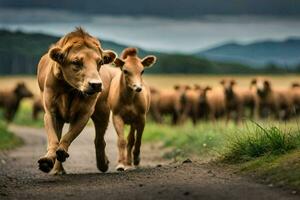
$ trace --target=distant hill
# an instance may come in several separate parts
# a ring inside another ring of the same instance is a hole
[[[291,16],[300,15],[300,1],[294,0],[222,0],[224,1],[216,0],[154,0],[150,1],[132,0],[114,0],[110,1],[106,0],[85,0],[84,2],[81,0],[0,0],[0,8],[36,8],[61,9],[83,13],[93,13],[109,15],[145,15],[152,16],[175,17],[188,17],[192,18],[207,15],[254,15]]]
[[[39,33],[31,34],[20,32],[12,32],[5,30],[0,30],[0,75],[21,74],[35,74],[37,65],[40,58],[48,49],[50,45],[56,42],[60,38]],[[267,72],[276,73],[287,72],[283,69],[279,69],[275,66],[267,66],[267,68],[259,69],[255,69],[243,64],[232,62],[217,62],[209,60],[208,59],[191,55],[175,54],[169,54],[156,52],[152,52],[140,49],[140,55],[143,56],[150,54],[157,55],[158,61],[153,68],[147,69],[147,73],[159,73],[172,74],[176,73],[185,74],[193,74],[197,73],[208,74],[230,74],[269,73]],[[104,49],[111,49],[119,53],[126,47],[123,45],[108,41],[100,40]]]
[[[269,63],[273,63],[281,66],[282,67],[292,67],[300,63],[300,38],[292,38],[282,41],[265,41],[252,43],[247,45],[243,45],[235,43],[229,43],[196,53],[195,55],[202,57],[205,57],[209,59],[221,61],[226,61],[235,62],[246,63],[255,67],[260,67]]]

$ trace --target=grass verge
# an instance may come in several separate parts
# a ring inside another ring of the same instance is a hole
[[[169,125],[159,125],[149,121],[146,126],[143,138],[144,142],[161,142],[164,147],[170,147],[171,151],[164,156],[173,160],[180,161],[187,158],[197,158],[203,160],[213,159],[226,164],[229,168],[237,169],[239,174],[250,175],[269,184],[277,185],[300,190],[300,133],[297,122],[291,121],[287,123],[266,121],[267,123],[263,121],[259,123],[250,122],[237,126],[232,123],[226,124],[222,122],[212,123],[203,122],[196,126],[189,123],[179,127],[173,127]]]
[[[10,148],[16,147],[22,144],[23,142],[20,138],[14,135],[14,134],[7,130],[7,126],[2,122],[0,122],[0,150],[12,149]]]

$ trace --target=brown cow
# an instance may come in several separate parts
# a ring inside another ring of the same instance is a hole
[[[163,90],[151,89],[151,100],[150,113],[155,121],[159,123],[163,123],[163,116],[167,115],[171,115],[172,119],[171,118],[171,123],[174,125],[179,123],[180,121],[180,117],[183,111],[183,106],[185,103],[184,92],[188,89],[187,86],[180,85],[176,85],[175,84],[174,89],[165,89]]]
[[[256,94],[256,108],[257,112],[256,112],[258,116],[263,118],[267,117],[271,114],[274,114],[275,119],[288,119],[290,118],[293,111],[292,92],[290,88],[281,89],[277,88],[272,88],[270,81],[265,79],[260,78],[258,79],[256,78],[251,81],[251,86],[255,86]]]
[[[109,100],[109,104],[113,114],[113,123],[118,135],[118,142],[119,156],[117,170],[122,171],[131,166],[132,164],[132,153],[133,155],[133,163],[136,167],[140,162],[140,153],[141,141],[146,119],[146,113],[148,112],[150,105],[150,89],[144,81],[142,77],[145,68],[152,66],[156,61],[156,56],[147,56],[141,60],[137,55],[138,52],[136,48],[126,48],[122,53],[121,58],[117,58],[115,62],[115,66],[121,69],[117,75],[112,80],[108,98]],[[125,154],[126,145],[126,141],[124,137],[124,124],[130,124],[130,130],[127,141],[127,154]]]
[[[249,89],[236,88],[236,81],[234,80],[229,80],[223,79],[220,83],[223,87],[225,98],[226,118],[227,123],[229,119],[234,115],[235,122],[237,123],[241,120],[245,113],[246,108],[249,108],[250,112],[250,118],[252,118],[254,114],[255,101],[255,97],[253,92]]]
[[[44,111],[43,105],[41,99],[39,98],[35,98],[32,105],[32,118],[33,120],[37,120],[38,118],[39,113]]]
[[[184,121],[187,117],[191,118],[192,121],[194,125],[196,125],[198,120],[200,117],[200,95],[202,94],[203,90],[199,85],[195,84],[194,87],[195,88],[189,88],[188,86],[184,94],[182,102],[183,111],[182,112],[181,121]]]
[[[91,117],[95,126],[96,133],[95,142],[97,165],[98,169],[104,172],[108,170],[108,160],[105,153],[105,145],[104,136],[109,120],[110,111],[107,102],[108,91],[112,77],[108,67],[101,66],[115,61],[116,54],[112,51],[105,51],[102,49],[99,41],[80,28],[77,28],[74,32],[68,33],[55,44],[51,48],[41,59],[38,66],[38,82],[45,111],[44,120],[48,141],[47,154],[38,160],[39,169],[48,173],[53,169],[54,174],[65,174],[62,164],[69,156],[68,149],[73,140],[77,137],[86,125]],[[62,137],[62,129],[65,123],[70,123],[69,130]]]
[[[33,95],[30,90],[26,87],[25,83],[21,82],[19,83],[18,83],[14,89],[9,91],[0,91],[0,108],[1,106],[4,110],[4,115],[5,119],[7,122],[11,122],[14,118],[15,115],[18,110],[20,103],[24,98],[32,97]]]
[[[201,98],[200,105],[201,103],[200,109],[205,111],[206,113],[206,118],[213,122],[217,121],[215,120],[217,119],[224,116],[225,112],[225,99],[224,92],[221,90],[217,88],[211,89],[209,86],[207,89],[203,91],[202,95],[199,97]]]
[[[293,83],[291,86],[292,99],[293,107],[293,115],[297,115],[297,117],[300,113],[300,84],[296,83]]]

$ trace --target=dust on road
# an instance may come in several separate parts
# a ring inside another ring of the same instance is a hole
[[[110,162],[110,169],[108,173],[100,173],[96,167],[95,155],[93,142],[94,134],[94,129],[91,127],[86,128],[76,140],[72,144],[69,150],[70,156],[64,165],[68,174],[63,176],[54,176],[40,172],[37,168],[37,159],[44,154],[46,149],[46,136],[43,129],[37,129],[11,126],[11,130],[24,139],[25,145],[15,150],[7,152],[0,152],[0,199],[76,199],[171,199],[276,199],[299,199],[299,196],[291,195],[289,191],[284,191],[255,183],[227,172],[228,171],[209,164],[198,162],[183,164],[166,164],[166,161],[162,159],[163,150],[156,145],[142,144],[142,152],[141,168],[125,172],[116,172],[114,169],[116,165],[117,158],[116,135],[112,126],[109,126],[106,136],[107,145],[106,149]]]

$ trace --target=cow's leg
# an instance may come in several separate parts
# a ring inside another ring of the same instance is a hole
[[[56,159],[55,162],[52,172],[53,175],[62,175],[66,174],[66,172],[62,164],[62,162],[61,162]],[[62,132],[62,128],[64,127],[59,127],[56,132],[58,137],[58,140],[62,139],[61,138]]]
[[[113,123],[118,136],[118,145],[119,155],[118,164],[116,168],[118,171],[122,171],[125,170],[125,157],[126,141],[124,137],[124,122],[120,115],[113,115]]]
[[[95,141],[94,139],[95,149],[96,155],[97,167],[100,171],[105,172],[108,170],[109,166],[109,161],[105,152],[106,143],[104,137],[106,131],[108,126],[109,121],[110,111],[108,106],[103,104],[99,105],[97,104],[95,111],[92,117],[94,123],[96,135],[95,133]]]
[[[63,127],[63,121],[59,119],[55,116],[50,114],[49,112],[46,112],[44,116],[44,120],[48,143],[47,152],[45,156],[39,159],[38,164],[39,162],[39,169],[42,171],[47,173],[50,172],[54,165],[56,157],[56,151],[58,147],[59,141],[58,136],[61,132]]]
[[[56,151],[56,156],[58,161],[63,162],[69,157],[68,150],[68,149],[70,145],[73,141],[81,132],[86,125],[91,116],[90,112],[86,112],[88,113],[78,113],[78,115],[79,117],[74,120],[70,122],[70,126],[68,131],[61,139],[59,143],[59,145]]]
[[[127,166],[131,166],[132,164],[132,149],[134,145],[135,141],[135,134],[136,130],[134,126],[135,125],[131,125],[129,135],[128,133],[127,142],[127,163],[126,161]]]
[[[134,161],[134,165],[137,166],[139,165],[140,161],[140,151],[142,135],[144,130],[145,124],[145,116],[140,116],[139,120],[136,125],[137,132],[136,136],[136,140],[135,141],[133,153]]]

